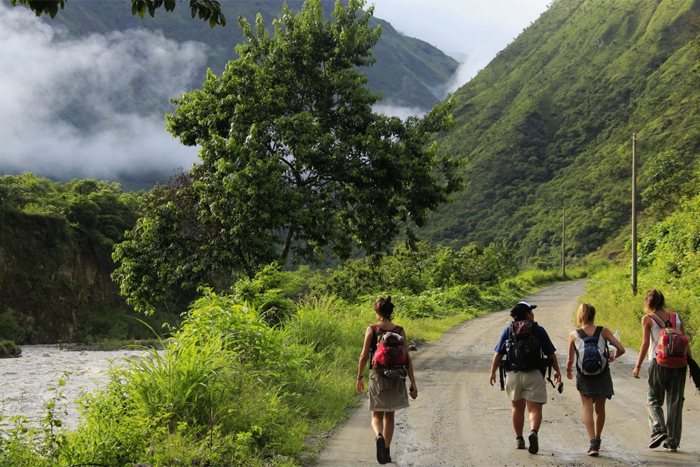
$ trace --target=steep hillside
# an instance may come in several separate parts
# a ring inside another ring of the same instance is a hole
[[[146,319],[156,329],[165,320],[164,316],[147,318],[136,314],[119,293],[119,287],[110,277],[114,267],[111,257],[113,243],[122,241],[124,231],[133,227],[137,216],[136,208],[138,195],[124,193],[118,185],[94,180],[76,180],[63,184],[25,173],[21,176],[0,176],[0,339],[10,339],[19,344],[76,341],[86,342],[95,339],[152,337],[152,333],[134,318]]]
[[[691,71],[697,58],[690,42],[698,33],[699,1],[664,1],[558,0],[472,80],[455,93],[455,130],[438,138],[445,147],[469,159],[469,191],[435,217],[423,233],[436,241],[457,243],[505,241],[518,242],[523,261],[549,266],[558,263],[560,254],[562,208],[567,210],[567,256],[575,259],[595,250],[629,221],[631,210],[631,173],[632,133],[638,134],[640,190],[649,184],[650,175],[645,172],[658,155],[672,152],[685,160],[695,161],[700,147],[698,76]]]
[[[211,29],[206,21],[191,20],[189,8],[183,2],[171,13],[159,9],[153,18],[147,15],[144,19],[131,15],[131,2],[127,0],[100,2],[88,0],[73,0],[52,20],[44,14],[45,21],[65,26],[72,36],[82,37],[94,33],[104,34],[115,31],[137,28],[162,31],[165,37],[179,42],[192,41],[202,42],[210,46],[206,66],[191,86],[200,88],[208,66],[216,74],[220,74],[227,62],[236,58],[235,46],[244,39],[236,20],[240,15],[253,24],[259,12],[268,26],[281,13],[284,0],[227,0],[221,2],[222,11],[228,20],[227,26]],[[366,70],[370,86],[376,92],[381,92],[386,104],[414,107],[428,110],[436,104],[459,63],[424,41],[400,35],[387,21],[375,18],[372,23],[381,25],[383,30],[382,37],[373,51],[378,63]],[[329,17],[334,7],[334,0],[323,0],[324,11]],[[287,4],[296,11],[301,8],[303,0],[288,0]],[[161,104],[164,112],[173,110],[166,102]]]

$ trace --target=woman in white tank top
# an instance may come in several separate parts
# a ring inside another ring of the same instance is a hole
[[[674,313],[676,323],[670,323],[672,314],[667,311],[663,294],[657,289],[653,289],[647,292],[645,299],[645,310],[647,314],[641,320],[643,338],[637,362],[633,372],[634,378],[639,378],[639,374],[644,357],[648,355],[649,367],[647,395],[647,407],[649,415],[649,421],[652,432],[649,448],[656,448],[663,445],[668,452],[676,452],[680,444],[682,429],[682,413],[684,400],[685,380],[687,367],[671,368],[659,364],[656,359],[659,338],[661,327],[652,317],[653,313],[664,323],[671,324],[678,329],[685,332],[680,316]],[[667,405],[666,418],[663,409],[665,400]]]

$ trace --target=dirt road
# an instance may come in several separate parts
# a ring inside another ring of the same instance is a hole
[[[510,421],[510,402],[498,386],[491,387],[488,382],[493,351],[501,332],[510,321],[508,311],[498,311],[461,324],[444,334],[442,338],[414,355],[419,396],[409,408],[396,413],[396,433],[391,447],[394,465],[409,467],[440,466],[646,466],[700,465],[700,399],[691,383],[687,383],[682,442],[678,453],[668,453],[661,449],[652,450],[647,447],[650,435],[646,407],[646,364],[638,380],[631,376],[638,353],[631,349],[611,366],[616,395],[607,404],[607,419],[602,438],[601,458],[587,457],[588,439],[583,422],[580,397],[573,381],[565,380],[563,395],[548,387],[548,402],[544,407],[544,419],[540,432],[540,451],[536,456],[514,448],[514,436]],[[319,458],[319,467],[377,465],[367,403],[364,397],[361,405],[353,410],[349,420],[335,431]],[[556,349],[562,372],[565,367],[567,338],[573,328],[572,316],[584,291],[584,283],[579,281],[550,287],[525,298],[536,306],[535,319],[548,330]]]

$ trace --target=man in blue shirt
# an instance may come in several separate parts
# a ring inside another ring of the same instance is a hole
[[[511,370],[507,372],[505,390],[512,403],[512,423],[516,436],[516,449],[526,449],[523,434],[525,408],[527,408],[529,415],[530,429],[528,452],[534,454],[538,453],[538,433],[542,419],[542,407],[547,401],[546,384],[544,378],[544,365],[540,367],[523,371]],[[493,358],[489,382],[493,386],[496,380],[496,373],[503,358],[507,353],[506,341],[512,339],[511,328],[516,323],[527,325],[532,331],[533,340],[540,346],[543,355],[550,359],[554,372],[554,380],[557,384],[561,382],[561,377],[554,347],[545,329],[534,322],[534,314],[533,309],[537,307],[524,302],[518,302],[509,313],[515,322],[505,328],[495,349],[495,353]]]

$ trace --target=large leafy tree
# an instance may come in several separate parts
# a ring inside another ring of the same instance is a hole
[[[192,19],[196,17],[209,22],[212,29],[217,25],[226,26],[226,17],[222,14],[219,2],[216,0],[190,0],[189,3]],[[53,19],[61,8],[63,10],[68,0],[10,0],[11,5],[15,6],[19,3],[27,6],[38,16],[44,14],[49,14]],[[142,19],[147,11],[153,18],[156,10],[162,7],[167,11],[173,11],[177,3],[177,0],[132,0],[132,15],[138,14]]]
[[[403,120],[374,113],[371,106],[380,99],[367,88],[367,78],[356,68],[373,65],[371,50],[382,32],[367,25],[374,8],[363,12],[364,0],[350,0],[346,7],[337,1],[331,20],[324,20],[320,0],[308,0],[297,15],[285,5],[279,19],[274,21],[272,34],[266,29],[259,14],[253,27],[244,19],[238,20],[248,42],[237,47],[238,59],[229,63],[220,78],[209,73],[203,87],[171,101],[177,106],[175,113],[166,117],[169,131],[187,146],[200,145],[200,160],[187,177],[152,196],[141,220],[114,255],[121,265],[114,275],[132,304],[145,311],[153,305],[154,290],[164,291],[187,283],[190,287],[207,283],[210,272],[252,276],[267,264],[319,260],[330,247],[339,258],[347,258],[355,247],[372,254],[383,251],[402,229],[423,225],[429,212],[448,200],[449,195],[463,187],[457,160],[439,152],[431,138],[451,125],[450,102],[438,106],[422,118],[414,117]]]

